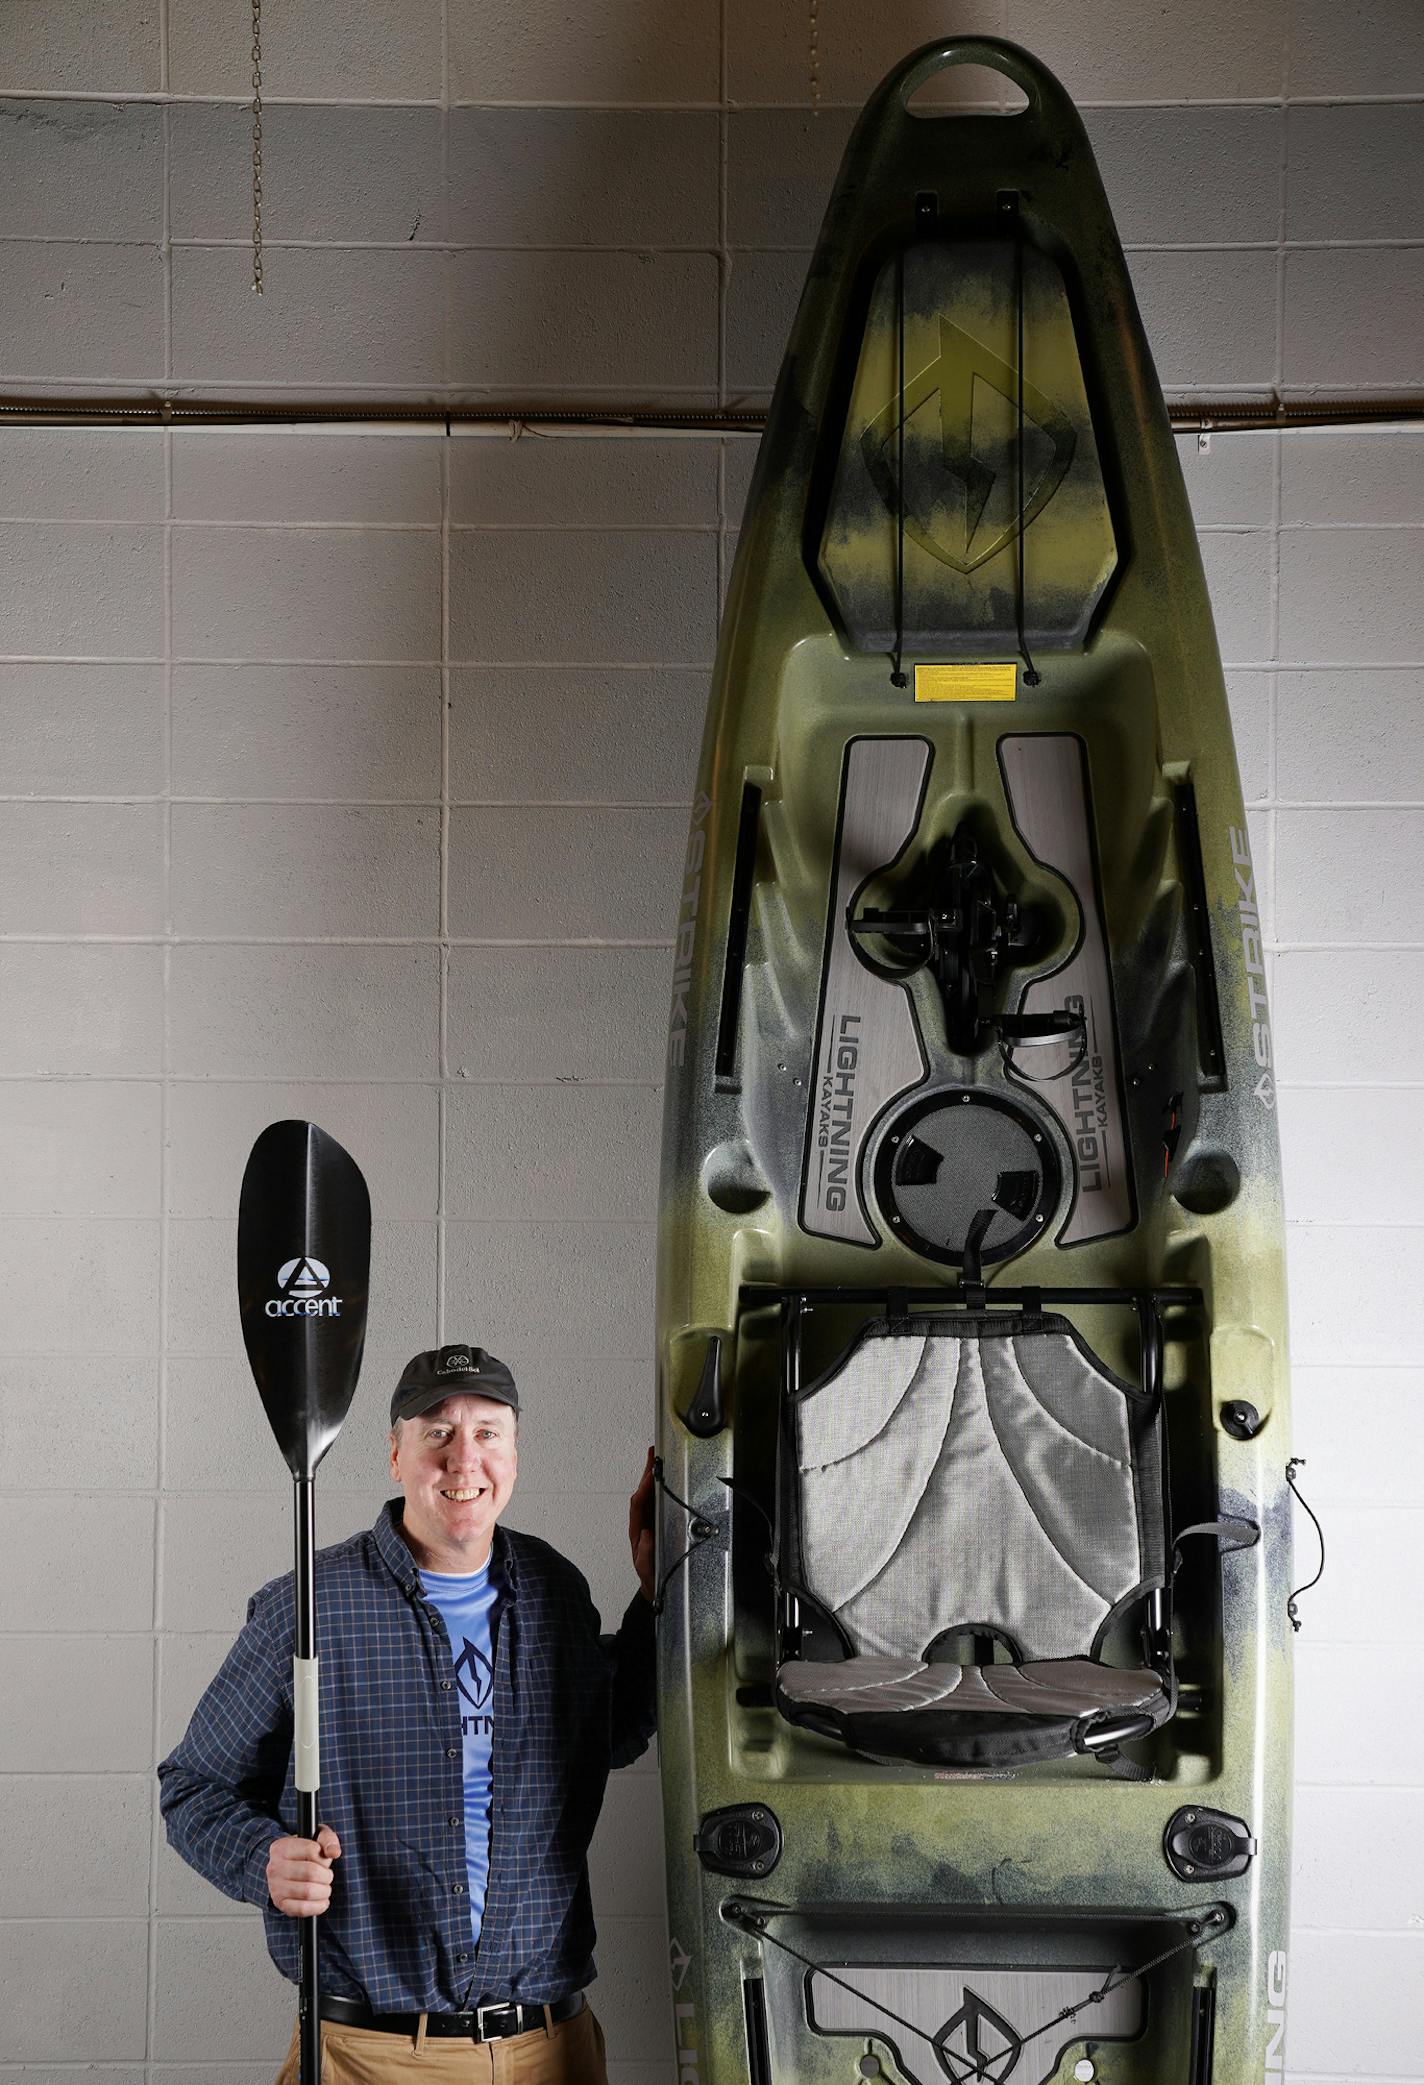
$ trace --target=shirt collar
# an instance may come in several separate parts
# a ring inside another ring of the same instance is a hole
[[[413,1595],[420,1591],[419,1568],[400,1531],[404,1506],[403,1496],[386,1500],[372,1533],[378,1552],[404,1591]],[[517,1568],[513,1545],[503,1527],[496,1524],[493,1534],[491,1560],[503,1585],[513,1594],[517,1580]]]

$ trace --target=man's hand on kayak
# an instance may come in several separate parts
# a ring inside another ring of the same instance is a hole
[[[643,1596],[651,1603],[655,1597],[654,1571],[655,1563],[654,1519],[655,1515],[654,1474],[654,1449],[649,1447],[643,1473],[629,1503],[629,1538],[633,1561]]]
[[[316,1842],[290,1835],[273,1841],[268,1855],[267,1880],[270,1898],[278,1910],[291,1917],[314,1916],[327,1911],[332,1893],[333,1862],[340,1857],[341,1847],[336,1833],[328,1825],[320,1825]]]

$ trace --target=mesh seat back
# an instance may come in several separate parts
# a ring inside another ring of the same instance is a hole
[[[1062,1318],[966,1318],[880,1323],[864,1332],[834,1371],[797,1398],[791,1414],[792,1572],[806,1592],[833,1616],[857,1655],[923,1658],[944,1632],[975,1628],[1000,1634],[1020,1661],[1092,1656],[1109,1615],[1131,1597],[1162,1581],[1164,1545],[1158,1414],[1149,1401],[1107,1372]]]

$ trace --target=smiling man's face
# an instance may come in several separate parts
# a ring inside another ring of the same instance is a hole
[[[404,1494],[403,1532],[408,1545],[423,1568],[439,1572],[473,1574],[488,1559],[494,1525],[510,1498],[517,1473],[516,1417],[508,1404],[476,1395],[453,1394],[391,1431],[389,1472]]]

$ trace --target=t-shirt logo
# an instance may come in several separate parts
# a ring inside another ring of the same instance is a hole
[[[476,1709],[483,1709],[491,1699],[493,1687],[493,1667],[490,1659],[465,1637],[463,1653],[456,1661],[455,1670],[460,1692],[468,1703]]]

